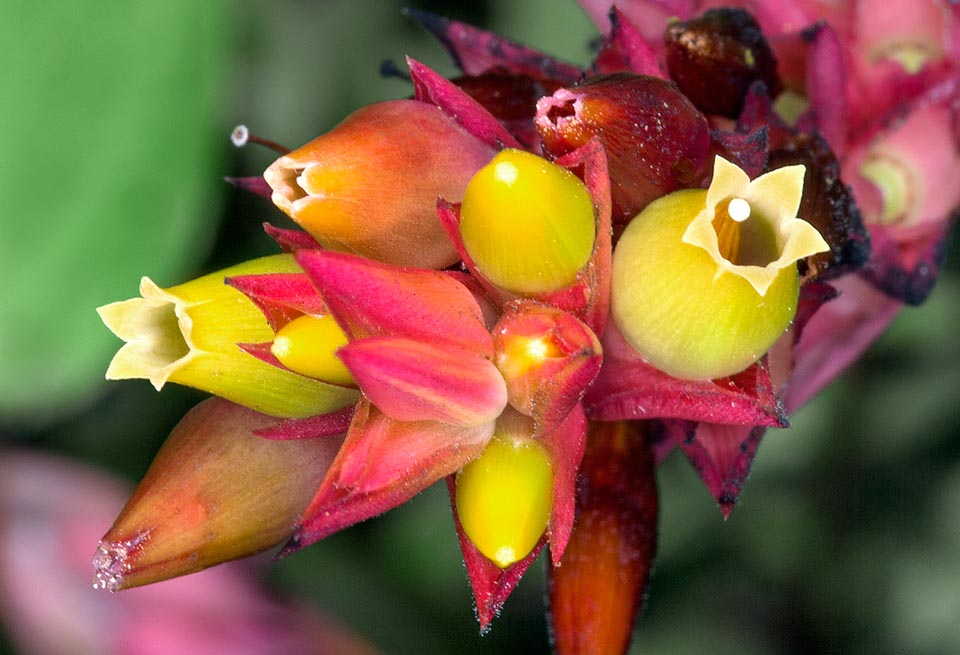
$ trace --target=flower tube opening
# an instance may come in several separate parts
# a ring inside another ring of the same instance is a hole
[[[149,380],[156,390],[160,391],[177,371],[187,365],[196,355],[196,349],[192,339],[193,323],[183,300],[163,290],[148,277],[143,277],[139,289],[142,297],[114,303],[100,307],[97,311],[104,323],[117,335],[129,340],[112,360],[105,377],[110,380],[145,378]]]
[[[276,206],[288,214],[298,210],[294,207],[298,201],[308,196],[307,191],[303,188],[301,175],[307,167],[302,165],[298,166],[291,158],[284,156],[277,160],[275,164],[268,169],[264,176],[273,190],[271,198]]]
[[[678,191],[654,201],[627,226],[614,252],[612,272],[612,314],[623,336],[650,364],[679,379],[715,379],[735,374],[759,360],[789,326],[797,310],[799,287],[798,260],[829,248],[815,227],[796,216],[802,194],[805,170],[802,165],[784,166],[751,181],[743,169],[717,156],[710,188]]]

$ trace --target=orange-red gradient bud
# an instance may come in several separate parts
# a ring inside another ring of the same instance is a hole
[[[372,104],[356,111],[328,133],[276,160],[263,174],[273,191],[272,201],[318,241],[324,248],[357,254],[395,265],[441,269],[460,259],[436,217],[437,198],[460,202],[470,178],[492,158],[495,151],[463,130],[434,105],[412,100],[396,100]]]
[[[191,410],[171,433],[132,496],[100,544],[94,557],[95,587],[115,591],[177,577],[227,561],[263,552],[288,538],[326,472],[343,439],[335,438],[292,440],[271,440],[254,435],[253,431],[276,423],[276,419],[218,398],[211,398]]]

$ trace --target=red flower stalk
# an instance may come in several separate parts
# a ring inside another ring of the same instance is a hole
[[[624,653],[629,645],[634,623],[641,606],[656,549],[658,500],[654,474],[654,461],[650,445],[654,423],[609,422],[591,424],[587,449],[581,469],[577,498],[577,528],[558,567],[551,569],[549,583],[550,626],[556,652],[560,655],[592,654],[599,655]]]

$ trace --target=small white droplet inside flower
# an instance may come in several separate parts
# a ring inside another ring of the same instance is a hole
[[[518,168],[511,162],[504,161],[496,164],[494,170],[494,176],[496,180],[506,185],[511,185],[515,183],[518,177]]]
[[[238,148],[243,147],[248,143],[250,134],[246,125],[238,125],[233,130],[230,137],[233,144]]]
[[[748,219],[751,214],[751,208],[749,202],[742,198],[735,197],[728,203],[727,211],[730,218],[737,222],[742,222]]]

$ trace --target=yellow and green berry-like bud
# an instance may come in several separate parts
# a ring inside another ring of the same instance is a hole
[[[304,315],[288,323],[278,331],[271,347],[272,354],[285,366],[291,370],[309,377],[344,386],[355,386],[354,378],[342,361],[336,356],[336,350],[347,343],[347,338],[331,314],[320,317]]]
[[[465,248],[482,274],[495,285],[517,294],[538,294],[551,292],[570,285],[591,257],[596,235],[596,225],[592,201],[586,186],[573,173],[538,156],[518,150],[505,149],[474,176],[467,187],[461,208],[460,229]]]
[[[545,531],[551,511],[553,478],[552,467],[546,448],[538,441],[529,437],[526,427],[532,427],[532,421],[517,415],[499,420],[494,436],[480,457],[470,463],[458,474],[456,484],[456,502],[458,515],[465,533],[481,553],[500,567],[505,568],[527,556],[536,545]]]
[[[790,166],[772,171],[751,182],[742,170],[718,156],[710,189],[678,191],[656,200],[631,221],[621,237],[614,252],[611,283],[611,306],[613,318],[627,342],[654,366],[680,379],[713,379],[735,374],[758,360],[784,332],[795,317],[799,290],[798,260],[829,248],[817,230],[796,216],[802,193],[804,166]]]

